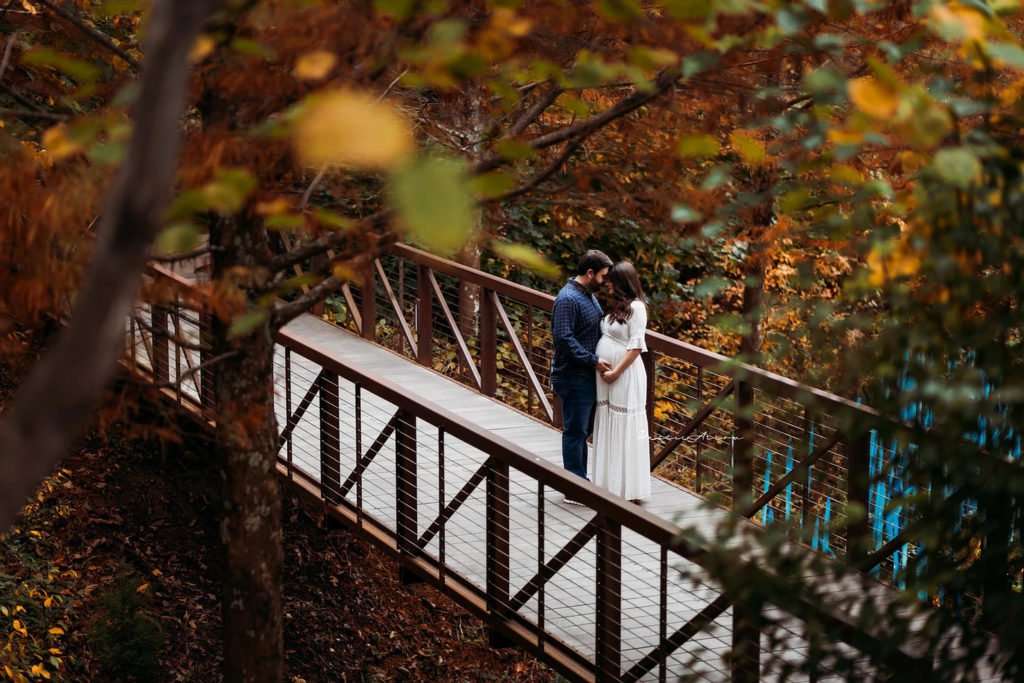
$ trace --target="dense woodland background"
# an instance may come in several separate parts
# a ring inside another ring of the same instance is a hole
[[[935,642],[959,628],[968,647],[940,676],[962,681],[996,634],[998,663],[1009,679],[1021,675],[1023,479],[1018,446],[1021,423],[1022,148],[1020,132],[1024,61],[1017,2],[667,0],[663,2],[457,2],[285,0],[10,0],[0,5],[0,228],[0,352],[17,385],[0,422],[0,474],[6,568],[0,571],[0,671],[14,681],[61,676],[85,664],[64,652],[64,636],[88,621],[66,610],[54,621],[48,610],[82,601],[78,577],[20,596],[20,578],[68,559],[34,540],[31,508],[15,521],[23,500],[42,483],[41,503],[67,483],[57,466],[84,429],[115,430],[174,442],[176,427],[143,422],[137,386],[112,385],[119,330],[139,289],[144,261],[209,261],[198,299],[217,315],[211,349],[220,379],[215,459],[225,478],[223,591],[227,632],[255,634],[224,642],[223,672],[231,680],[283,680],[289,635],[282,606],[282,500],[270,472],[276,435],[269,385],[273,331],[300,313],[337,311],[337,291],[385,245],[398,239],[550,291],[586,245],[635,261],[651,294],[657,330],[903,416],[909,407],[946,440],[926,440],[900,466],[913,490],[921,543],[932,551],[906,578],[907,592],[944,607],[935,618]],[[467,291],[459,314],[471,324],[474,295]],[[145,289],[142,296],[157,302],[170,293]],[[951,450],[951,439],[984,434]],[[821,643],[820,658],[843,658]],[[793,576],[792,591],[814,591]],[[247,525],[258,508],[273,512]]]

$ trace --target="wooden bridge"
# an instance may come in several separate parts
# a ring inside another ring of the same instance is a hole
[[[926,652],[893,648],[846,613],[842,597],[869,592],[880,606],[892,600],[896,591],[872,579],[828,587],[836,602],[780,601],[767,609],[785,624],[786,637],[774,641],[759,631],[762,616],[715,584],[704,568],[705,553],[679,537],[681,525],[711,531],[729,510],[706,506],[701,495],[714,492],[729,506],[735,490],[749,490],[756,501],[740,512],[757,525],[785,517],[815,531],[811,546],[843,560],[849,546],[862,568],[888,567],[910,546],[895,530],[872,547],[846,538],[870,539],[869,526],[885,504],[868,486],[870,461],[892,457],[868,432],[844,435],[837,426],[843,414],[871,409],[759,369],[729,365],[723,356],[652,332],[647,338],[654,498],[640,508],[562,470],[557,408],[545,379],[551,355],[550,318],[553,297],[403,245],[395,245],[358,286],[345,286],[342,305],[330,310],[336,323],[306,314],[281,331],[276,356],[276,404],[280,435],[279,473],[338,518],[395,553],[404,581],[428,580],[487,621],[495,642],[527,647],[571,679],[611,681],[666,680],[689,674],[704,680],[775,680],[781,674],[773,653],[798,662],[807,653],[804,620],[824,620],[832,636],[863,655],[865,672],[878,666],[919,676],[931,666]],[[213,420],[213,371],[198,369],[203,354],[178,341],[206,338],[206,317],[180,296],[158,307],[143,305],[128,324],[127,367],[146,378],[176,386],[163,392],[169,400]],[[829,530],[853,500],[869,511],[867,519],[846,531]],[[155,266],[149,276],[188,288],[190,280]],[[475,301],[476,315],[460,320],[459,296]],[[749,548],[744,561],[756,563],[756,548]],[[583,507],[564,504],[565,495],[583,502]],[[824,670],[814,680],[831,680]]]

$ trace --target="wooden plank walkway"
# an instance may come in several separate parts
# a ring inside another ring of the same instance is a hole
[[[560,432],[441,375],[308,314],[293,321],[284,332],[343,364],[401,385],[411,397],[419,397],[442,406],[552,463],[561,464]],[[538,558],[538,494],[535,481],[513,470],[511,474],[511,596],[538,571],[538,562],[549,560],[594,516],[590,509],[564,504],[561,494],[549,490],[544,497],[544,557]],[[660,547],[625,529],[622,546],[622,664],[625,671],[658,644],[660,637]],[[595,655],[595,544],[592,540],[546,584],[543,629],[591,660]],[[437,429],[420,421],[416,424],[418,492],[417,527],[421,535],[438,514],[487,459],[485,453],[446,436],[443,468],[440,464]],[[480,485],[447,523],[444,553],[448,568],[481,588],[485,585],[485,534],[484,487]],[[698,634],[669,658],[666,673],[671,680],[687,672],[711,681],[729,680],[728,668],[720,658],[731,645],[731,611],[726,611],[710,630]],[[673,556],[671,567],[691,574],[668,571],[667,634],[673,633],[719,595],[717,589],[699,579],[698,567]],[[395,502],[395,441],[393,436],[364,472],[361,501],[367,514],[394,530],[399,515]],[[677,523],[711,530],[724,511],[707,509],[698,496],[656,477],[653,497],[645,509]],[[276,402],[279,425],[287,424],[286,404],[296,409],[322,368],[293,352],[290,359],[291,390],[286,386],[285,351],[279,346],[276,356]],[[320,400],[330,400],[320,396],[311,403],[292,433],[293,465],[323,484],[320,463]],[[339,392],[341,480],[346,478],[356,462],[355,385],[341,379]],[[362,449],[364,453],[397,410],[395,406],[363,389],[361,393]],[[535,594],[518,612],[536,623],[539,597]],[[798,658],[804,645],[796,631],[785,649]],[[440,538],[435,536],[425,550],[434,557],[440,556]],[[358,493],[354,486],[344,497],[355,505]],[[658,669],[641,680],[658,680]],[[444,491],[438,474],[443,470]]]

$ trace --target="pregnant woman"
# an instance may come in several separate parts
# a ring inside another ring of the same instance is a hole
[[[612,292],[607,313],[601,321],[602,335],[596,349],[597,357],[611,364],[611,369],[599,374],[593,438],[595,460],[593,481],[614,493],[637,503],[651,496],[651,483],[648,426],[646,413],[647,379],[644,366],[638,360],[641,353],[646,351],[645,337],[647,312],[644,296],[637,272],[629,261],[621,261],[612,268],[608,276]]]

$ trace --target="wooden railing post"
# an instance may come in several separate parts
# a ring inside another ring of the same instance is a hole
[[[754,422],[752,413],[754,400],[753,385],[738,379],[736,386],[733,457],[732,488],[734,510],[741,513],[751,504],[753,494]],[[732,653],[732,682],[737,683],[756,683],[760,677],[760,608],[741,598],[733,606]]]
[[[479,333],[480,337],[481,389],[482,393],[489,396],[494,396],[496,392],[497,374],[497,313],[492,291],[485,289],[481,291],[480,302]]]
[[[153,367],[154,381],[158,383],[167,383],[170,379],[169,360],[170,342],[168,332],[169,315],[166,308],[156,304],[151,304],[151,313],[153,360]]]
[[[341,471],[340,460],[340,419],[339,396],[339,377],[324,370],[319,377],[320,459],[320,475],[322,495],[325,503],[332,505],[340,502]]]
[[[650,436],[654,436],[656,432],[655,425],[655,410],[657,363],[653,352],[647,352],[641,355],[645,369],[647,381],[646,411]],[[655,440],[649,439],[649,455],[654,456]]]
[[[360,315],[361,319],[361,337],[373,341],[375,340],[376,322],[377,317],[376,310],[376,297],[375,270],[372,263],[365,270],[361,287]]]
[[[846,444],[847,456],[847,554],[850,561],[855,564],[864,559],[870,551],[871,539],[869,516],[870,464],[871,430],[865,427],[856,432]],[[855,512],[851,507],[857,508]]]
[[[621,677],[621,614],[622,610],[621,589],[622,540],[621,524],[607,517],[603,517],[597,534],[596,557],[596,667],[597,681],[619,681]]]
[[[504,647],[512,644],[499,630],[498,626],[505,622],[509,603],[510,577],[509,569],[510,561],[510,539],[509,526],[510,522],[509,465],[493,458],[488,462],[486,485],[486,603],[489,620],[489,639],[492,647]]]
[[[395,431],[396,447],[396,539],[399,554],[399,576],[402,583],[409,584],[418,581],[417,577],[402,560],[417,553],[418,525],[417,454],[417,429],[415,416],[404,410],[398,412]]]
[[[419,265],[417,272],[417,316],[416,323],[417,347],[416,352],[417,360],[420,364],[428,367],[432,366],[433,316],[433,293],[429,278],[429,270],[427,266]]]

